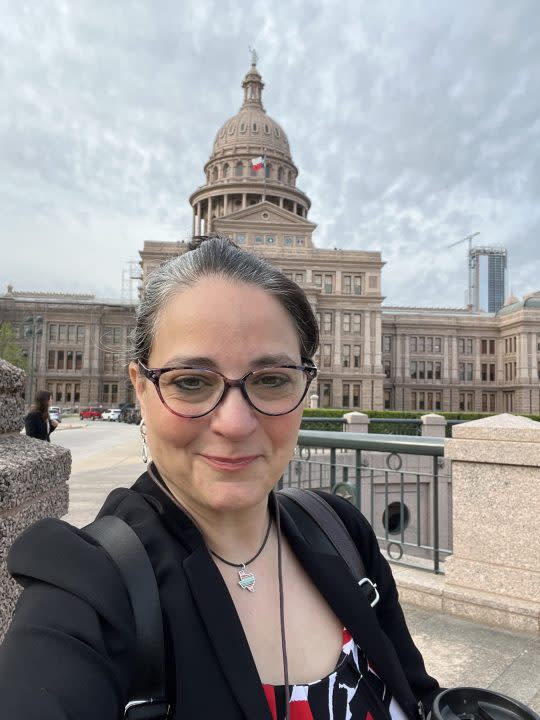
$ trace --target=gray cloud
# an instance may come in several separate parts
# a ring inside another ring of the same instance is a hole
[[[0,286],[14,281],[16,288],[93,291],[100,295],[119,295],[123,262],[135,258],[145,239],[174,240],[185,235],[192,225],[187,197],[204,180],[202,172],[218,127],[241,105],[240,81],[248,66],[247,44],[256,44],[265,83],[265,109],[287,130],[294,158],[300,170],[299,185],[312,199],[311,219],[320,224],[315,238],[320,246],[381,250],[386,263],[382,284],[389,303],[460,305],[466,281],[464,245],[448,250],[446,245],[476,230],[482,243],[507,246],[510,255],[511,285],[519,295],[539,288],[540,264],[536,250],[540,221],[537,199],[540,190],[538,90],[540,83],[540,36],[535,30],[539,14],[535,0],[504,4],[490,0],[427,3],[416,0],[381,4],[345,0],[337,13],[334,3],[189,1],[181,4],[171,1],[75,2],[44,0],[40,4],[20,2],[2,13],[0,71],[7,101],[0,121],[2,249]]]

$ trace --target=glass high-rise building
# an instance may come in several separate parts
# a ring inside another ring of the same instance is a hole
[[[488,254],[488,312],[497,312],[503,307],[505,298],[505,283],[506,261],[506,251]]]

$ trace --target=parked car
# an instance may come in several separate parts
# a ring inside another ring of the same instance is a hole
[[[101,420],[109,420],[109,415],[111,411],[107,409],[106,409],[102,411],[101,416]]]
[[[80,411],[79,415],[80,419],[89,419],[94,420],[100,418],[104,408],[97,407],[93,406],[95,407],[90,407],[84,408]]]
[[[121,412],[120,408],[113,408],[106,413],[102,414],[102,419],[105,420],[112,421],[114,422],[119,421]]]
[[[49,417],[50,419],[58,422],[62,422],[61,414],[61,410],[60,407],[56,406],[51,406],[49,409]]]

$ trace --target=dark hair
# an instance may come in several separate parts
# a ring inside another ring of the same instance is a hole
[[[50,392],[45,390],[41,390],[36,393],[33,404],[32,409],[39,412],[42,416],[45,421],[48,417],[48,407],[49,401],[52,396]]]
[[[213,275],[256,286],[268,292],[281,304],[293,321],[299,341],[302,360],[312,360],[319,344],[318,324],[311,306],[303,290],[279,270],[262,258],[240,248],[228,238],[217,235],[196,237],[188,244],[188,251],[169,260],[151,274],[145,286],[142,300],[138,308],[136,326],[132,337],[133,347],[131,359],[147,364],[160,314],[170,298],[179,292],[196,284],[200,279]]]

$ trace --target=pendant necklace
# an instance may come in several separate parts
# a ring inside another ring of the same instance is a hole
[[[246,567],[252,563],[255,559],[259,557],[265,546],[269,537],[272,523],[272,517],[270,516],[265,536],[259,549],[255,555],[250,559],[243,563],[234,563],[225,559],[212,550],[210,549],[211,554],[224,563],[232,567],[237,568],[239,578],[238,585],[243,589],[253,593],[255,589],[256,578],[254,573],[250,571],[246,571]]]

